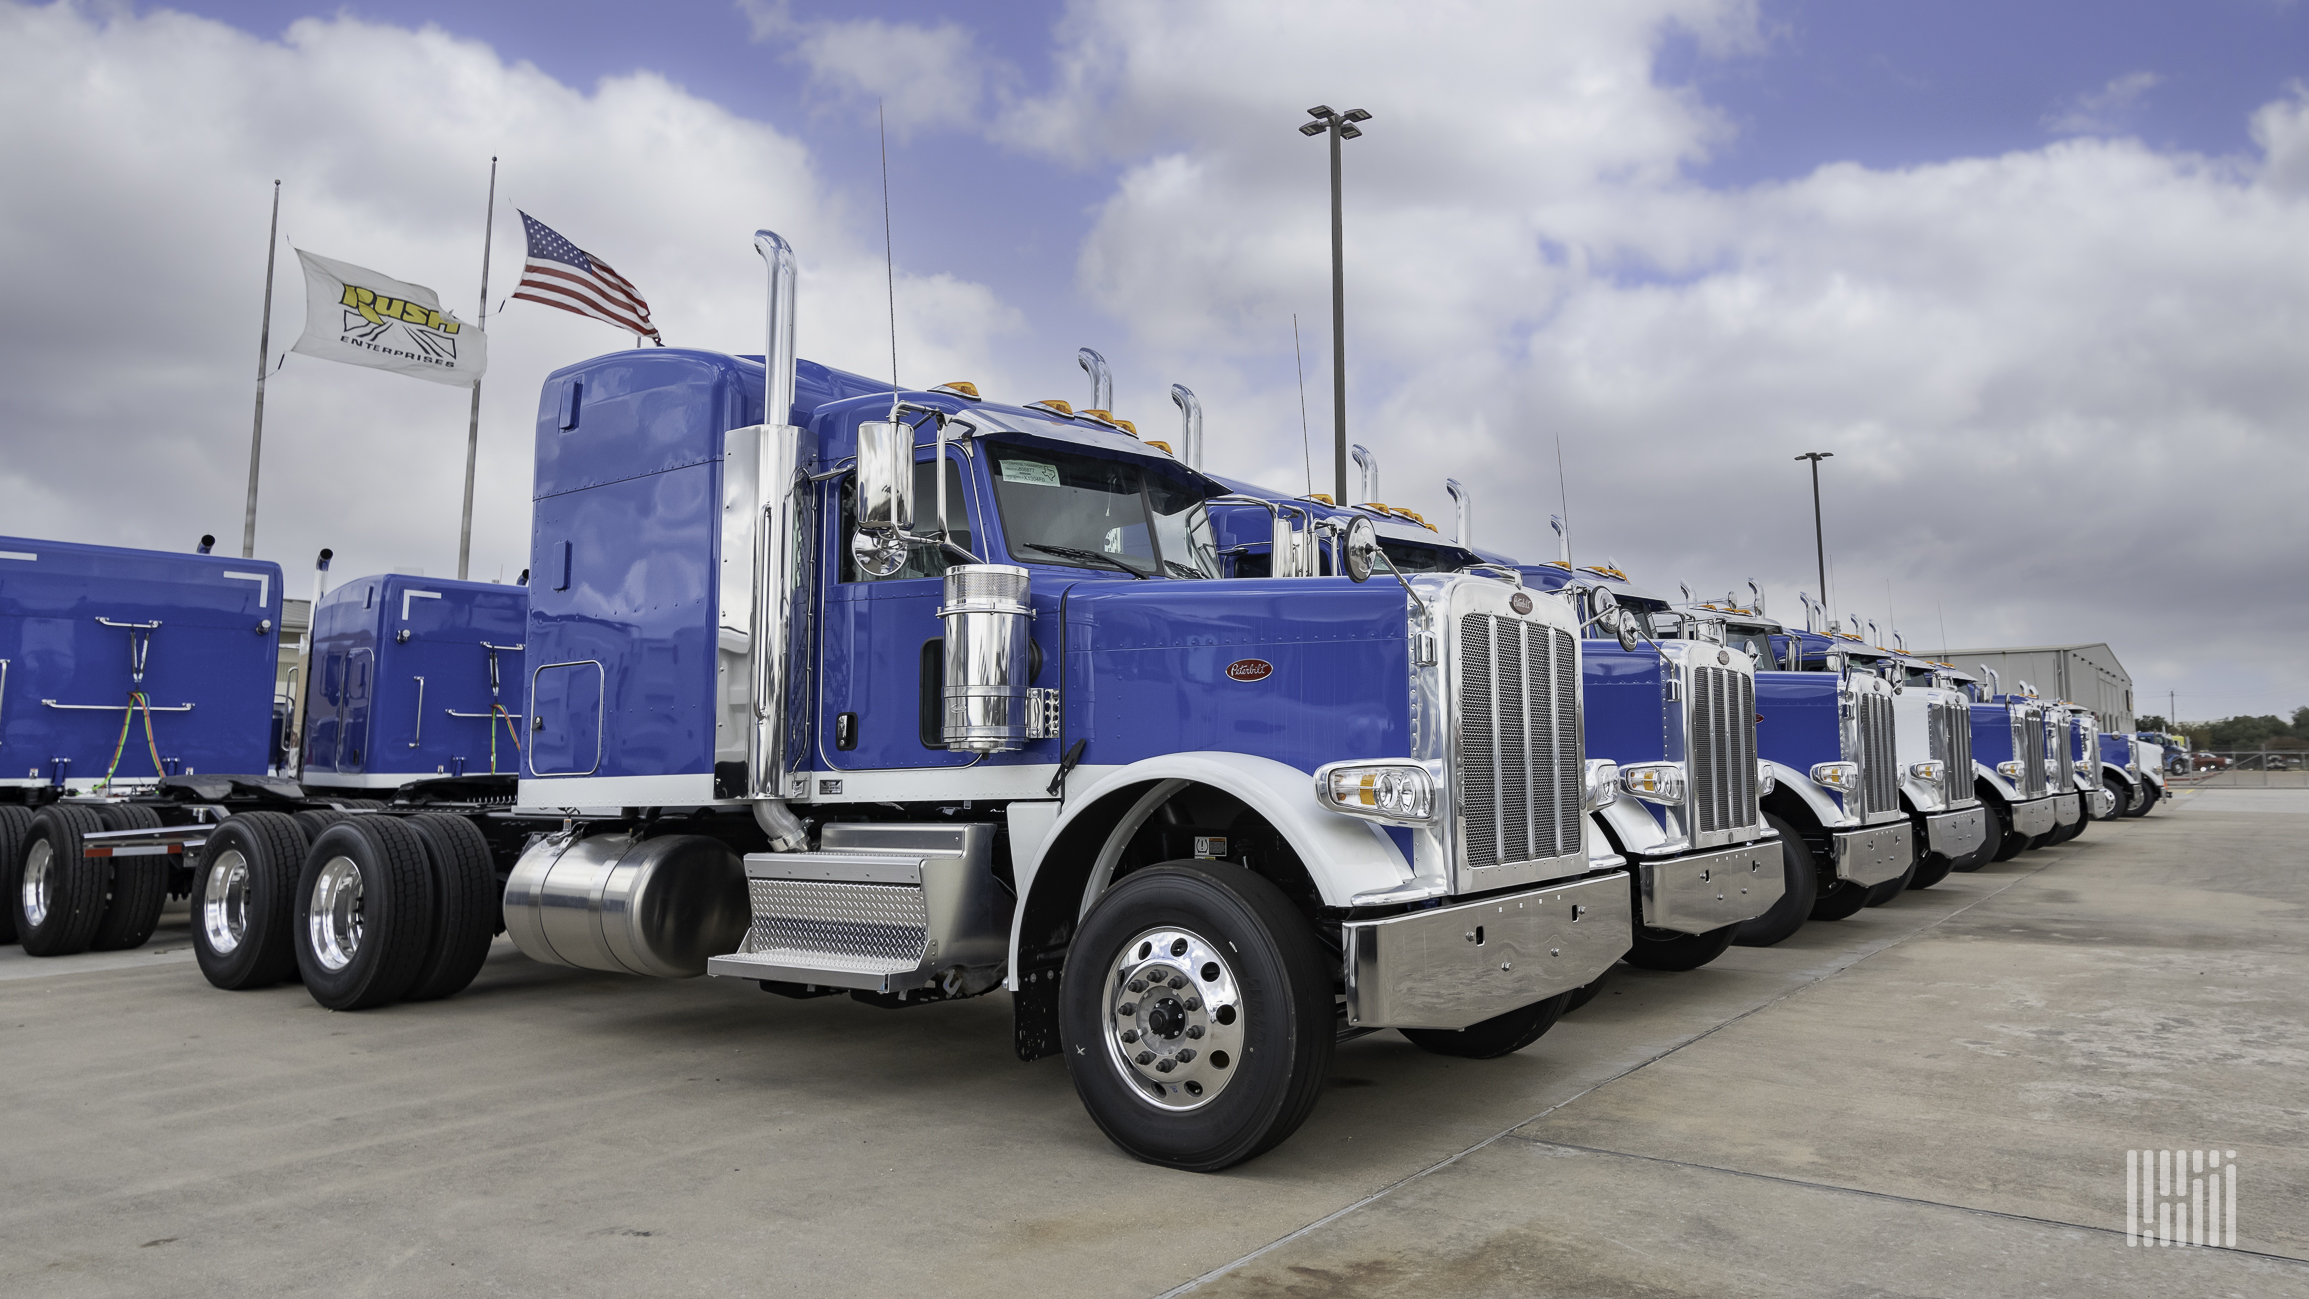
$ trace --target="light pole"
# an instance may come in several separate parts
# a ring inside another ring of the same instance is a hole
[[[1355,124],[1371,118],[1371,114],[1358,108],[1339,114],[1326,105],[1307,110],[1313,119],[1298,128],[1304,136],[1328,135],[1329,141],[1331,192],[1331,239],[1333,298],[1335,453],[1335,505],[1347,506],[1347,459],[1344,356],[1343,238],[1340,152],[1341,140],[1359,138],[1362,133]]]
[[[1809,460],[1811,464],[1812,485],[1815,504],[1816,555],[1823,607],[1829,602],[1825,573],[1824,546],[1818,473],[1819,462],[1826,458],[1832,458],[1833,453],[1823,452],[1806,452],[1794,458],[1798,460]]]

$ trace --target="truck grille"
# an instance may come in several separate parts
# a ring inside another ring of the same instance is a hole
[[[1951,806],[1973,798],[1973,770],[1969,710],[1960,704],[1937,703],[1930,705],[1930,758],[1944,764],[1943,793],[1945,802]]]
[[[2012,750],[2019,772],[2019,779],[2015,782],[2020,798],[2027,799],[2042,797],[2046,792],[2043,764],[2045,751],[2043,714],[2037,709],[2016,706],[2011,710],[2013,739]]]
[[[1896,758],[1891,700],[1884,695],[1864,694],[1856,700],[1859,741],[1858,761],[1861,767],[1862,797],[1865,812],[1872,815],[1898,809]]]
[[[1694,670],[1690,730],[1690,792],[1696,828],[1703,833],[1724,831],[1757,824],[1754,682],[1750,675],[1726,668],[1699,667]]]
[[[1582,774],[1577,646],[1570,634],[1558,629],[1495,615],[1472,613],[1461,617],[1458,640],[1457,731],[1454,744],[1455,788],[1466,866],[1478,868],[1544,860],[1580,851],[1580,786]]]

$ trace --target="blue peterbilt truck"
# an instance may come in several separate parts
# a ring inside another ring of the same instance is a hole
[[[2140,745],[2133,735],[2120,732],[2103,732],[2096,737],[2096,749],[2103,786],[2111,796],[2110,808],[2104,813],[2105,820],[2143,815],[2162,791],[2140,759]]]
[[[2074,823],[2082,814],[2081,800],[2073,793],[2063,794],[2056,788],[2061,750],[2056,731],[2040,701],[2027,692],[2004,694],[1997,672],[1983,665],[1981,679],[1971,679],[1974,752],[1982,801],[1992,815],[1992,834],[1999,844],[1992,860],[2006,861],[2033,847],[2043,846],[2062,825]]]
[[[1894,684],[1878,672],[1860,642],[1829,634],[1789,629],[1763,612],[1760,600],[1737,608],[1693,603],[1665,613],[1696,639],[1715,640],[1756,660],[1757,745],[1773,777],[1762,807],[1785,845],[1787,889],[1778,905],[1742,927],[1736,943],[1763,946],[1784,940],[1808,919],[1839,920],[1896,896],[1911,878],[1936,826],[1961,827],[1962,808],[1925,815],[1926,839],[1919,844],[1904,797],[1896,729]]]
[[[146,831],[167,820],[151,806],[155,791],[216,783],[218,773],[264,773],[275,764],[274,679],[280,651],[282,571],[268,562],[0,536],[0,942],[21,942],[34,955],[139,946],[150,936],[169,894],[190,885],[181,850],[164,844],[115,858],[110,847],[85,852],[78,835]]]
[[[541,393],[527,630],[528,740],[513,806],[414,786],[393,809],[327,823],[304,850],[239,816],[213,830],[204,899],[225,837],[240,862],[230,961],[202,961],[213,982],[248,987],[294,970],[322,1004],[346,1010],[455,990],[497,915],[520,950],[539,961],[645,975],[742,977],[782,996],[848,995],[894,1009],[1007,988],[1021,1058],[1062,1055],[1092,1119],[1130,1154],[1179,1168],[1219,1169],[1272,1147],[1307,1116],[1338,1037],[1390,1026],[1434,1052],[1483,1058],[1522,1048],[1632,943],[1632,877],[1583,815],[1607,794],[1580,748],[1580,632],[1566,604],[1487,575],[1391,573],[1368,520],[1317,530],[1336,576],[1224,580],[1207,512],[1228,489],[1098,416],[984,400],[964,383],[906,392],[792,357],[792,253],[764,232],[771,277],[768,360],[673,348],[617,353],[556,372]]]
[[[1654,636],[1649,617],[1667,605],[1607,567],[1574,570],[1566,563],[1522,565],[1464,543],[1468,493],[1452,483],[1463,516],[1456,541],[1446,542],[1418,516],[1375,503],[1340,509],[1323,500],[1284,497],[1249,483],[1230,483],[1238,496],[1296,508],[1314,522],[1369,516],[1388,564],[1406,572],[1475,572],[1493,575],[1565,602],[1581,628],[1581,732],[1584,751],[1615,795],[1589,812],[1606,845],[1631,865],[1636,925],[1625,960],[1644,969],[1687,970],[1706,965],[1729,947],[1738,928],[1778,902],[1786,886],[1782,848],[1760,814],[1759,797],[1770,785],[1757,756],[1752,659],[1722,645]],[[1292,552],[1294,540],[1269,533],[1275,522],[1254,508],[1220,507],[1227,549],[1265,570],[1272,554]]]

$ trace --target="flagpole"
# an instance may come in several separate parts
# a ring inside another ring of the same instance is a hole
[[[267,269],[258,363],[250,464],[245,506],[242,558],[254,558],[254,545],[265,390],[269,358],[269,333],[278,237],[278,209],[281,182],[276,178],[268,240]]]
[[[481,380],[476,376],[472,393],[457,579],[466,580],[468,576],[478,438],[478,423],[481,395]],[[485,329],[494,203],[494,185],[498,159],[493,155],[488,193],[487,216],[485,220],[484,254],[480,290],[480,308],[475,327]]]

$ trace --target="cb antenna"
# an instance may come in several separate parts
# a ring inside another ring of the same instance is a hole
[[[1304,383],[1304,368],[1297,315],[1293,312],[1294,355],[1297,368],[1299,394],[1302,416],[1303,459],[1305,464],[1307,493],[1312,496],[1311,448],[1309,438]]]
[[[1570,569],[1572,557],[1570,547],[1568,497],[1567,481],[1565,476],[1560,431],[1559,427],[1554,434],[1559,476],[1559,493],[1562,511],[1560,526],[1556,527],[1560,540],[1561,558],[1565,567]]]
[[[893,424],[900,418],[898,355],[895,314],[894,281],[894,244],[892,229],[884,102],[877,100],[877,120],[881,167],[882,193],[885,221],[886,267],[886,287],[888,303],[890,348],[892,361],[893,389],[890,419]]]

